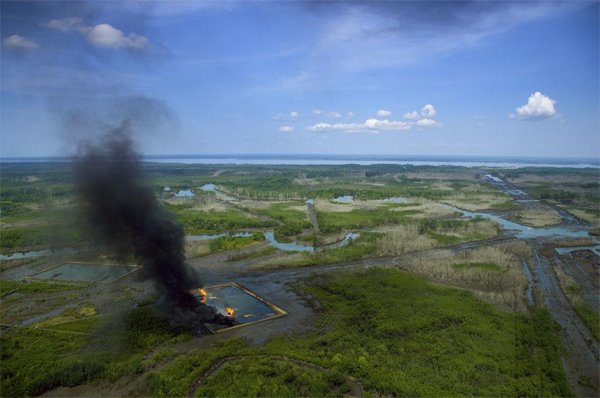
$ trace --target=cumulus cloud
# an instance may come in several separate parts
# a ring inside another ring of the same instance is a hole
[[[281,113],[272,117],[272,120],[297,120],[299,117],[299,113],[295,111],[291,111],[290,113],[284,114],[286,113]]]
[[[516,108],[516,115],[512,114],[509,116],[524,120],[537,120],[546,119],[556,115],[557,112],[555,108],[556,101],[547,96],[544,95],[540,92],[534,92],[529,98],[527,104]]]
[[[422,127],[442,127],[442,124],[439,122],[435,120],[427,118],[423,118],[416,121],[415,124]]]
[[[312,112],[314,115],[320,115],[324,112],[322,110],[318,109],[313,109]]]
[[[422,116],[426,118],[431,118],[435,117],[437,112],[436,111],[433,105],[429,104],[427,104],[422,108],[420,113],[421,115]]]
[[[415,111],[411,112],[408,112],[403,115],[403,117],[410,120],[414,120],[419,119],[419,113]]]
[[[76,31],[82,33],[87,33],[91,30],[91,26],[86,26],[83,22],[83,18],[79,17],[70,17],[72,18],[54,19],[41,25],[49,28],[59,30],[63,32],[72,31]]]
[[[397,121],[386,119],[370,118],[361,123],[327,123],[323,122],[307,127],[307,130],[316,132],[329,131],[340,131],[350,133],[378,133],[388,131],[403,131],[411,129],[413,127],[443,127],[443,124],[435,119],[436,111],[433,105],[427,104],[422,108],[420,112],[411,112],[404,114],[404,117],[410,121]],[[378,116],[384,117],[391,115],[391,112],[381,109],[377,111]]]
[[[97,25],[86,25],[81,17],[73,17],[62,19],[54,19],[42,25],[48,28],[62,31],[63,32],[74,31],[83,35],[89,43],[99,47],[108,48],[128,48],[140,50],[146,49],[150,44],[149,40],[145,37],[132,32],[126,35],[120,30],[106,23],[102,23]]]
[[[327,116],[335,118],[341,118],[341,113],[335,111],[331,111],[327,113]]]
[[[278,128],[279,132],[289,133],[294,131],[294,127],[285,125],[283,127],[282,125],[279,129]]]
[[[349,133],[379,133],[383,131],[394,131],[407,130],[411,128],[411,124],[407,122],[383,120],[371,118],[362,123],[337,123],[333,124],[327,123],[318,123],[307,128],[309,131],[341,131]]]
[[[356,115],[352,112],[348,112],[347,115],[348,118],[352,118]]]
[[[364,124],[356,123],[337,123],[333,124],[327,123],[318,123],[311,126],[307,127],[308,130],[313,131],[332,131],[355,132],[367,132],[368,130]]]
[[[90,31],[87,36],[88,41],[96,46],[110,48],[118,48],[125,47],[137,49],[142,49],[146,48],[149,42],[146,37],[131,33],[129,35],[125,36],[121,30],[115,28],[108,24],[100,24],[93,27]]]
[[[8,48],[19,49],[33,49],[39,47],[38,44],[23,37],[19,35],[11,35],[3,40],[3,45]]]
[[[405,130],[410,129],[411,125],[407,122],[399,121],[390,121],[387,119],[381,120],[372,118],[365,121],[365,126],[371,129],[384,130]]]

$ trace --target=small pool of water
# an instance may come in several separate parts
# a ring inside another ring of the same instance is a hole
[[[545,237],[562,237],[577,238],[588,237],[590,236],[587,230],[576,230],[563,227],[556,227],[534,228],[526,226],[510,221],[498,216],[486,213],[473,212],[446,205],[450,208],[461,213],[464,217],[473,218],[482,218],[492,220],[500,224],[504,229],[517,231],[516,237],[523,239]]]
[[[238,232],[234,233],[228,232],[223,232],[225,233],[213,234],[191,235],[186,236],[185,239],[189,241],[205,241],[218,239],[218,238],[227,236],[236,237],[250,237],[254,234],[251,232]]]
[[[521,268],[527,279],[528,285],[526,291],[526,298],[528,305],[534,305],[533,287],[535,283],[534,277],[529,268],[526,260],[525,259],[521,259]]]
[[[216,188],[215,184],[209,183],[210,184],[206,184],[200,187],[201,190],[208,192],[215,192]]]
[[[279,242],[275,239],[273,231],[268,231],[264,233],[264,236],[267,241],[273,247],[283,251],[291,251],[310,252],[314,252],[315,250],[313,246],[305,245],[294,242],[286,243]]]
[[[591,251],[598,256],[600,256],[600,245],[595,245],[591,246],[587,246],[567,247],[563,247],[555,248],[556,252],[562,255],[569,254],[573,252],[575,252],[583,250],[589,250]]]
[[[47,256],[59,255],[63,255],[74,254],[89,249],[83,248],[79,249],[69,248],[63,248],[59,249],[49,249],[33,251],[20,252],[9,254],[0,254],[0,261],[7,260],[13,260],[31,258]]]
[[[199,187],[202,191],[214,193],[216,196],[218,198],[225,201],[238,201],[238,198],[229,195],[221,191],[217,188],[215,184],[211,183],[209,183]]]
[[[484,178],[491,180],[495,182],[503,182],[503,180],[496,176],[494,176],[490,174],[487,174],[483,176],[486,177]]]
[[[307,199],[305,202],[305,204],[310,205],[314,205],[314,199]]]
[[[346,246],[354,240],[360,237],[360,233],[347,233],[343,239],[337,242],[332,243],[332,244],[326,245],[323,247],[330,248],[334,248]]]
[[[194,197],[195,195],[192,191],[188,189],[189,190],[180,190],[174,195],[177,197],[183,197],[185,198]]]
[[[350,195],[343,195],[345,196],[340,196],[335,198],[332,200],[333,202],[342,203],[351,203],[354,201],[354,197]]]
[[[72,281],[91,282],[110,283],[138,269],[138,267],[133,266],[100,264],[82,263],[67,263],[34,275],[33,278],[40,279],[49,280]]]
[[[284,311],[264,301],[256,295],[246,290],[235,285],[227,285],[223,286],[211,287],[204,288],[207,294],[205,303],[214,308],[223,315],[227,315],[226,307],[233,309],[234,313],[233,317],[238,325],[251,323],[261,321],[281,315],[286,314]],[[209,329],[214,332],[227,327],[222,325],[208,324]]]
[[[273,247],[280,250],[285,251],[314,252],[316,251],[314,246],[293,242],[286,243],[277,241],[274,235],[274,231],[264,231],[263,235],[266,241]],[[186,240],[191,241],[205,241],[217,239],[224,236],[239,237],[249,237],[253,235],[253,232],[222,232],[224,233],[197,235],[189,235],[185,237]],[[360,233],[355,233],[351,232],[346,234],[342,240],[322,247],[329,248],[340,247],[345,246],[354,240],[360,237]]]

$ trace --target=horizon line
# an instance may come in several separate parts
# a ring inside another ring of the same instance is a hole
[[[518,155],[429,155],[415,154],[411,155],[405,154],[342,154],[320,153],[303,153],[299,154],[287,153],[215,153],[211,154],[203,153],[190,154],[182,153],[176,154],[155,154],[141,155],[141,159],[166,159],[170,158],[177,159],[193,158],[222,159],[226,158],[273,159],[284,158],[326,160],[326,159],[351,160],[461,160],[471,159],[503,161],[516,160],[541,161],[545,160],[562,161],[576,161],[596,164],[600,164],[600,157],[548,156]],[[23,160],[30,159],[34,160],[47,159],[71,159],[74,155],[41,155],[7,156],[0,155],[0,160]]]

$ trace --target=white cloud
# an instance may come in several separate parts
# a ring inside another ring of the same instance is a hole
[[[341,131],[349,133],[358,133],[362,132],[371,133],[379,133],[383,131],[394,131],[407,130],[411,128],[411,124],[406,122],[398,121],[390,121],[386,119],[382,120],[371,118],[362,123],[337,123],[333,124],[327,123],[318,123],[307,128],[309,131]]]
[[[49,28],[59,30],[64,32],[71,31],[76,31],[82,33],[87,33],[91,30],[92,26],[86,26],[83,22],[83,18],[79,17],[72,17],[70,18],[58,19],[54,19],[41,25]]]
[[[419,116],[418,112],[414,111],[412,112],[408,112],[403,115],[404,118],[411,120],[415,120],[419,118]]]
[[[323,122],[307,127],[307,130],[319,132],[322,131],[341,131],[349,133],[378,133],[386,131],[402,131],[411,129],[413,127],[443,127],[443,124],[434,119],[437,112],[432,104],[427,104],[422,108],[420,113],[415,111],[404,114],[404,117],[411,121],[395,121],[387,119],[370,118],[361,123],[337,123],[333,124]],[[390,116],[391,112],[384,110],[377,111],[378,116],[386,115]]]
[[[377,115],[381,117],[389,117],[391,114],[391,112],[386,110],[381,109],[377,111]]]
[[[369,128],[380,130],[406,130],[411,128],[410,123],[401,121],[390,121],[387,119],[381,120],[372,118],[365,121],[365,125]]]
[[[108,24],[100,24],[93,27],[87,35],[88,41],[96,46],[110,48],[118,48],[125,47],[137,49],[143,49],[147,47],[149,43],[148,39],[146,37],[131,33],[129,35],[125,36],[121,30],[115,28]]]
[[[348,112],[347,115],[348,118],[352,118],[356,115],[352,112]]]
[[[443,125],[439,122],[435,120],[427,118],[423,118],[416,121],[415,124],[422,127],[442,127]]]
[[[535,92],[530,96],[526,105],[521,106],[516,109],[516,115],[511,115],[509,116],[524,120],[537,120],[546,119],[556,115],[557,112],[555,108],[556,101],[547,96],[544,95],[540,92]]]
[[[126,35],[120,30],[108,24],[104,23],[96,25],[85,25],[81,17],[72,17],[63,19],[54,19],[44,24],[45,27],[58,30],[65,32],[71,31],[75,31],[81,34],[92,44],[99,47],[110,48],[129,48],[141,50],[149,47],[149,40],[145,37],[132,32]]]
[[[5,47],[17,49],[31,49],[39,47],[38,44],[23,37],[19,35],[12,35],[2,40]]]
[[[272,120],[284,120],[282,121],[291,120],[297,120],[299,117],[299,113],[295,111],[291,111],[291,112],[287,114],[281,113],[272,117]]]
[[[575,1],[571,2],[456,2],[444,1],[428,3],[424,5],[414,1],[389,1],[385,2],[324,2],[336,10],[336,18],[324,18],[316,50],[311,56],[319,61],[319,66],[326,62],[328,66],[327,71],[351,71],[377,69],[426,62],[435,57],[480,45],[489,37],[505,32],[520,25],[552,16],[559,15],[584,7],[584,3]],[[317,65],[312,72],[319,73]],[[443,14],[447,18],[437,18]]]
[[[426,118],[431,118],[435,117],[437,113],[433,105],[429,104],[427,104],[422,108],[420,112],[421,116],[425,117]]]
[[[283,127],[282,125],[279,129],[278,128],[279,132],[289,133],[294,131],[294,127],[285,125]]]
[[[335,118],[341,118],[341,113],[335,111],[331,111],[327,113],[327,116]]]
[[[320,115],[324,112],[322,110],[318,109],[313,109],[312,112],[314,115]]]
[[[364,132],[368,131],[364,124],[354,123],[337,123],[333,124],[327,123],[317,123],[317,124],[307,127],[308,130],[313,131],[334,131],[355,132],[353,133],[360,132]]]

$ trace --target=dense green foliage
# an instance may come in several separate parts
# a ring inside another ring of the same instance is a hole
[[[421,212],[417,210],[411,210],[389,211],[394,205],[387,205],[376,208],[364,210],[362,209],[355,209],[349,212],[324,212],[318,211],[317,215],[320,231],[326,233],[339,232],[343,230],[356,230],[391,224],[396,224],[410,219],[410,216]]]
[[[242,359],[226,363],[221,372],[209,378],[204,386],[197,392],[196,396],[209,397],[339,397],[350,391],[350,387],[345,377],[340,372],[328,372],[298,365],[292,362],[284,360],[274,360],[267,357]]]
[[[558,328],[546,311],[537,310],[530,315],[504,313],[476,299],[470,292],[430,285],[423,280],[395,270],[372,269],[364,272],[321,275],[309,282],[306,290],[318,298],[324,309],[317,322],[318,331],[304,335],[277,337],[265,346],[251,347],[238,340],[224,341],[209,349],[202,349],[181,357],[165,368],[148,375],[149,394],[156,396],[184,396],[192,382],[218,358],[248,355],[282,355],[316,364],[343,375],[356,377],[370,394],[396,396],[569,396],[570,392],[561,364]],[[235,372],[235,367],[224,368],[216,377],[220,380],[230,380],[236,377],[265,396],[278,395],[280,384],[268,382],[270,376],[279,379],[285,372],[270,371],[257,364],[257,369],[243,376]]]
[[[586,304],[580,304],[578,305],[574,305],[574,308],[577,313],[583,320],[590,330],[593,336],[600,342],[600,317],[596,311]]]
[[[253,243],[259,242],[264,240],[263,234],[259,233],[254,233],[250,236],[243,236],[239,237],[231,236],[224,236],[210,241],[209,246],[211,252],[218,252],[242,248],[243,247]]]
[[[259,213],[276,220],[282,222],[274,228],[275,238],[280,241],[287,241],[289,237],[301,234],[303,230],[313,227],[306,212],[291,208],[295,206],[305,206],[304,202],[287,202],[285,203],[277,203],[273,204],[267,209],[259,211]]]
[[[105,320],[105,325],[95,317],[53,326],[51,330],[30,328],[13,330],[9,333],[4,333],[0,339],[2,346],[2,368],[0,388],[0,396],[11,397],[38,395],[58,386],[73,386],[99,380],[116,380],[124,375],[144,372],[147,364],[144,360],[145,354],[154,347],[176,337],[178,332],[171,330],[165,319],[158,317],[149,306],[131,311],[124,320],[118,319]]]
[[[226,231],[231,231],[255,228],[271,227],[273,223],[249,216],[236,210],[218,211],[206,211],[183,209],[182,210],[175,208],[178,221],[182,223],[187,234],[193,234],[214,233]]]

